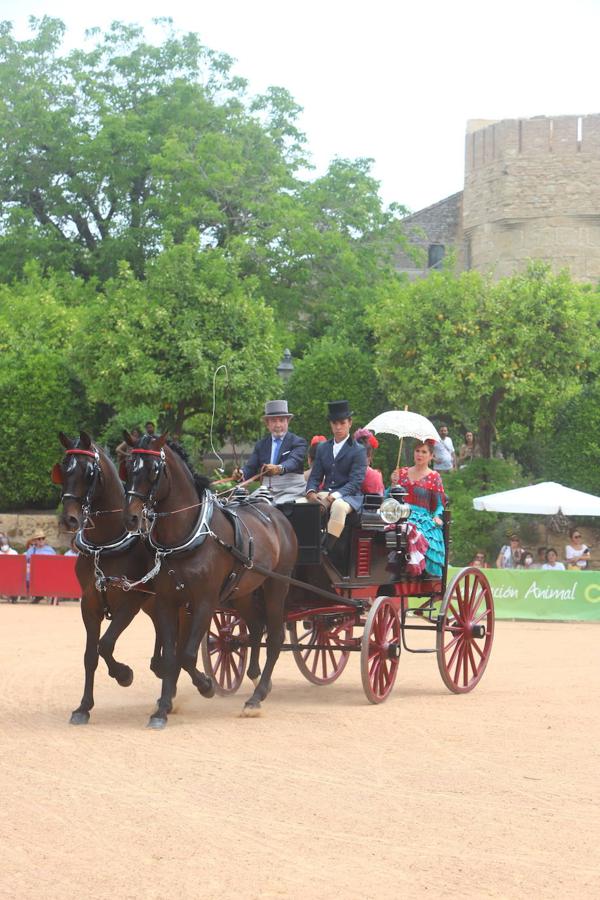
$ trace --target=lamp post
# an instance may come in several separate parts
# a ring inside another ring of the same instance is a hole
[[[290,351],[287,347],[284,351],[282,359],[276,369],[277,373],[284,383],[288,381],[292,373],[294,368],[292,360],[292,356]]]

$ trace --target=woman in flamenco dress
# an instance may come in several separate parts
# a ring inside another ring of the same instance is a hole
[[[410,467],[403,467],[393,473],[392,481],[405,489],[407,493],[405,501],[412,507],[408,522],[414,526],[409,532],[407,573],[414,575],[424,574],[434,577],[441,577],[445,560],[445,550],[442,527],[443,523],[441,516],[446,502],[441,476],[429,467],[434,453],[430,442],[416,444],[414,451],[414,465]]]

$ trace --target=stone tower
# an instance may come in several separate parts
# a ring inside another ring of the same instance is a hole
[[[530,258],[549,262],[555,271],[567,267],[576,280],[600,281],[600,114],[491,121],[470,121],[467,127],[462,220],[462,268],[490,272],[497,278],[509,275],[524,268]]]

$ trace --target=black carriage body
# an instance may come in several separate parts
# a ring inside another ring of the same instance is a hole
[[[405,520],[389,525],[379,516],[379,509],[384,498],[378,495],[366,495],[362,512],[349,514],[343,534],[327,553],[322,550],[324,523],[320,504],[302,503],[288,503],[280,508],[289,519],[298,539],[298,561],[294,577],[303,582],[322,588],[326,585],[344,597],[367,599],[379,596],[428,596],[433,593],[443,593],[446,586],[448,547],[449,513],[444,513],[444,537],[446,561],[442,577],[437,579],[429,577],[419,578],[406,573],[407,535],[408,525]],[[304,602],[322,605],[322,601],[315,594],[311,599],[308,591],[303,591]],[[298,592],[293,590],[291,600],[297,602]]]

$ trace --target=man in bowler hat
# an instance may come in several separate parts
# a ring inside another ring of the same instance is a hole
[[[333,438],[318,445],[315,459],[306,488],[306,494],[308,502],[320,502],[330,510],[327,527],[329,547],[341,535],[347,515],[352,509],[358,510],[362,507],[363,495],[361,488],[365,475],[367,466],[366,449],[362,443],[354,441],[350,434],[352,423],[352,411],[347,400],[328,402],[328,414]]]
[[[260,473],[265,477],[263,482],[269,488],[276,504],[292,501],[304,495],[305,483],[303,472],[307,443],[305,439],[294,434],[288,430],[293,415],[288,410],[287,400],[275,400],[266,402],[263,420],[270,434],[257,442],[245,465],[233,472],[235,480],[246,480]]]

